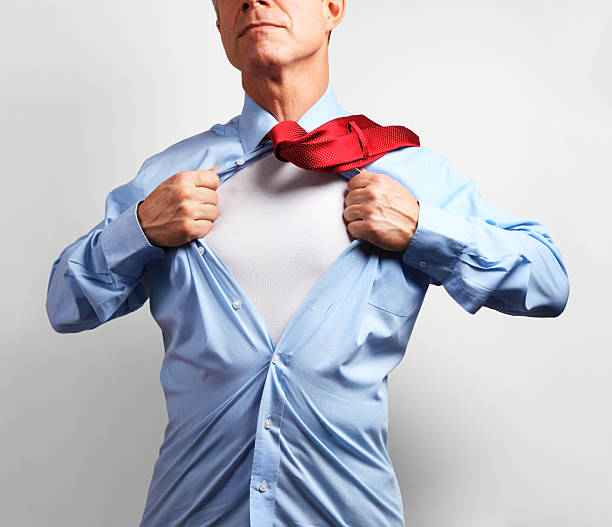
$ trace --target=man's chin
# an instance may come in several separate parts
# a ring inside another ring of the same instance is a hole
[[[281,69],[287,62],[281,55],[280,57],[277,49],[270,53],[261,52],[257,53],[253,53],[243,61],[243,67],[237,68],[248,73],[261,73],[267,71],[273,71]]]

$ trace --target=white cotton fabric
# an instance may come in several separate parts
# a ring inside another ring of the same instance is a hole
[[[219,217],[214,221],[212,229],[204,238],[217,254],[237,281],[263,320],[276,345],[284,329],[311,289],[329,266],[351,242],[343,216],[347,179],[340,175],[307,171],[288,162],[282,162],[270,154],[265,157],[237,171],[217,188]]]

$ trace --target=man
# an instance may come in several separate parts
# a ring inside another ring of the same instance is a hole
[[[140,527],[209,526],[404,526],[401,495],[387,449],[387,377],[403,356],[428,285],[442,285],[467,312],[474,313],[483,306],[508,314],[552,318],[563,312],[569,293],[567,274],[557,247],[538,222],[519,219],[483,201],[474,182],[455,173],[443,156],[417,145],[396,148],[360,167],[334,172],[306,169],[277,155],[270,132],[294,120],[308,133],[337,118],[352,116],[340,108],[329,83],[328,36],[343,18],[346,0],[217,0],[217,25],[229,62],[242,72],[244,104],[240,115],[174,145],[146,160],[133,180],[108,194],[104,221],[66,248],[52,266],[46,309],[57,332],[80,332],[136,310],[149,298],[152,315],[162,330],[165,352],[160,378],[166,398],[169,420],[154,471]]]

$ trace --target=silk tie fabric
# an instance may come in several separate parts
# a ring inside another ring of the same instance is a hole
[[[403,147],[420,146],[419,139],[415,133],[403,126],[382,126],[360,114],[332,119],[308,133],[295,121],[283,121],[274,126],[267,135],[271,140],[274,147],[274,154],[279,160],[289,162],[307,170],[322,172],[338,173],[355,168],[359,168],[380,158],[390,151]]]

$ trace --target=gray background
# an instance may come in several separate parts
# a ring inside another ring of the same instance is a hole
[[[406,527],[608,527],[612,525],[611,372],[608,265],[612,260],[608,219],[612,124],[612,3],[601,1],[441,1],[348,1],[346,17],[331,39],[332,83],[342,107],[385,124],[404,124],[419,134],[423,144],[447,155],[456,171],[477,181],[484,199],[518,216],[540,221],[560,248],[570,276],[571,296],[565,312],[557,319],[514,317],[485,309],[470,316],[441,288],[431,286],[403,362],[390,374],[389,446],[404,498]],[[23,0],[3,3],[0,25],[0,72],[2,189],[1,196],[2,259],[0,421],[0,507],[3,526],[137,526],[167,417],[159,377],[163,351],[160,332],[146,307],[94,330],[73,335],[56,335],[48,324],[43,304],[51,265],[62,249],[102,219],[106,193],[133,178],[145,158],[240,112],[243,98],[238,73],[227,63],[217,34],[210,1],[70,0],[55,2]]]

